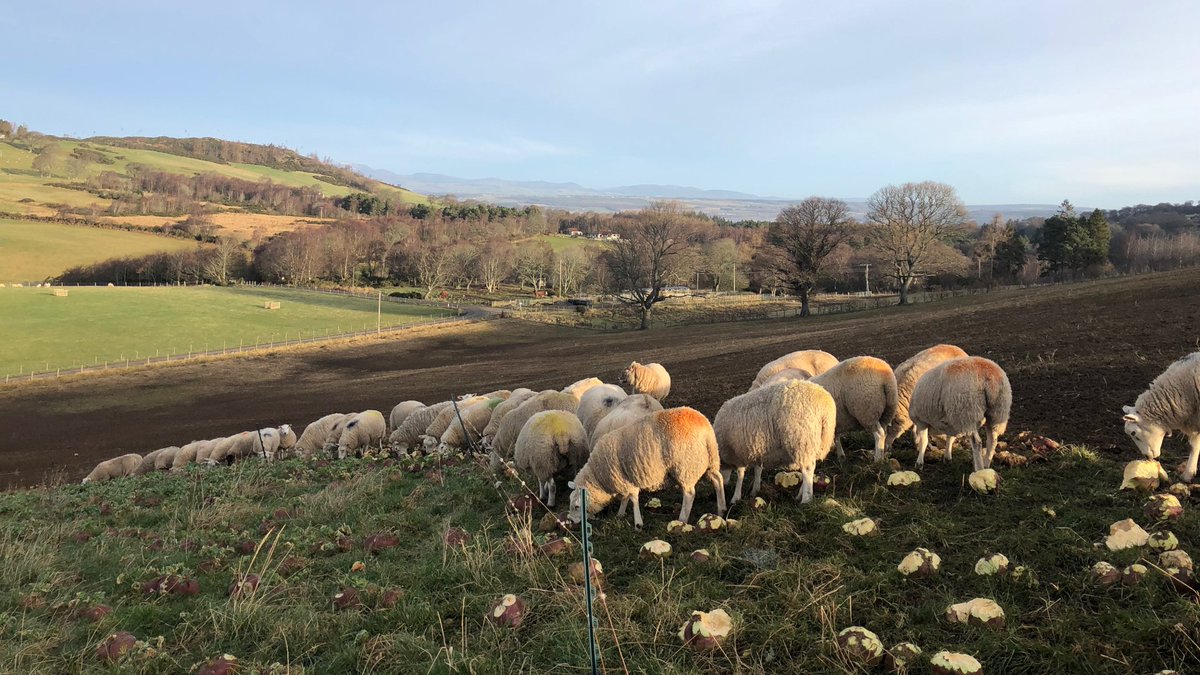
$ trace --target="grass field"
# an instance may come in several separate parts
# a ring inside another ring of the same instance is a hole
[[[608,242],[587,239],[580,237],[572,237],[557,235],[537,235],[532,238],[538,243],[543,243],[547,244],[556,252],[567,250],[580,249],[590,250],[594,252],[602,251],[605,247],[609,245]]]
[[[194,287],[131,288],[127,287],[71,287],[67,298],[54,297],[49,288],[0,288],[0,343],[8,345],[0,355],[0,375],[77,366],[249,344],[273,342],[304,335],[346,332],[376,326],[376,303],[372,300],[289,289]],[[446,315],[444,310],[383,302],[383,326],[398,325]],[[262,307],[266,300],[280,301],[281,309],[268,311]]]
[[[0,219],[0,283],[40,281],[57,275],[71,267],[113,257],[142,255],[162,251],[175,251],[197,247],[197,242],[156,235],[126,231],[6,219]]]

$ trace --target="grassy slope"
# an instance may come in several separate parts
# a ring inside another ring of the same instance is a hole
[[[239,288],[123,288],[71,288],[69,298],[54,298],[48,288],[0,289],[0,342],[9,345],[0,355],[0,374],[54,368],[148,356],[238,345],[240,340],[249,344],[295,338],[300,330],[304,335],[361,329],[363,325],[376,326],[376,303],[370,300],[287,289]],[[407,323],[444,314],[436,309],[384,302],[384,326]],[[263,310],[262,303],[267,299],[281,301],[280,310]]]
[[[183,250],[197,246],[196,242],[143,233],[36,222],[0,219],[0,283],[38,281],[59,274],[69,267],[111,257],[148,254],[153,252]]]
[[[571,557],[523,559],[506,552],[505,538],[515,530],[482,468],[467,465],[447,468],[440,486],[431,463],[380,469],[365,459],[324,466],[293,460],[268,467],[254,461],[232,468],[0,495],[0,545],[7,563],[2,569],[0,663],[4,670],[94,671],[93,647],[106,633],[127,629],[142,639],[164,638],[158,655],[132,657],[125,672],[175,672],[222,653],[236,654],[245,665],[289,664],[318,672],[579,672],[587,654],[580,592],[565,572]],[[929,465],[920,487],[896,493],[882,486],[886,473],[858,459],[827,463],[837,501],[881,521],[881,536],[854,539],[840,529],[851,517],[821,501],[801,507],[788,495],[771,495],[767,511],[739,513],[742,529],[715,535],[665,536],[662,531],[678,507],[678,492],[669,491],[641,534],[610,513],[596,522],[593,548],[607,575],[607,602],[598,605],[600,647],[608,672],[619,672],[622,658],[633,672],[857,672],[839,660],[831,643],[837,629],[865,624],[889,645],[910,639],[930,653],[946,648],[975,654],[990,673],[1151,672],[1200,660],[1200,605],[1180,599],[1161,578],[1149,577],[1140,587],[1095,588],[1083,571],[1097,559],[1129,564],[1138,554],[1109,555],[1092,547],[1113,521],[1140,513],[1141,497],[1116,491],[1120,468],[1074,448],[1042,465],[1005,471],[1002,494],[983,498],[964,488],[965,460]],[[691,610],[718,607],[734,616],[735,636],[723,651],[701,656],[681,648],[675,633]],[[949,625],[939,618],[946,605],[978,596],[994,598],[1007,612],[1009,626],[998,631]],[[942,574],[929,581],[903,581],[894,569],[902,556],[921,545],[942,555]],[[516,632],[489,626],[483,617],[501,594],[518,592],[528,604],[526,623]],[[144,595],[140,583],[171,571],[200,579],[201,594],[193,598]],[[1033,573],[1019,580],[977,577],[972,570],[977,558],[998,550]],[[274,555],[245,556],[232,551],[237,542],[259,539],[274,522],[284,528]],[[227,591],[236,574],[250,570],[263,576],[263,590],[251,600],[231,601]],[[677,554],[663,563],[638,561],[639,545],[656,536],[672,540]],[[96,626],[71,617],[69,602],[109,604],[115,612]],[[369,598],[365,609],[335,612],[330,599],[345,587],[357,587]],[[373,558],[361,549],[362,537],[381,532],[397,535],[402,544]],[[465,550],[446,550],[442,533],[450,526],[466,528],[474,536]],[[394,609],[370,609],[377,590],[399,589],[405,595]],[[1190,550],[1199,520],[1191,511],[1173,528]],[[284,557],[296,557],[307,565],[291,577],[278,574]],[[708,563],[690,562],[686,553],[703,546],[714,554]],[[712,508],[711,489],[700,488],[696,513]],[[335,544],[339,530],[353,539],[353,549],[341,553]],[[162,506],[136,506],[134,495],[162,498]],[[72,537],[82,530],[95,536],[82,544]],[[271,518],[280,507],[292,510],[287,518]],[[357,560],[366,561],[365,572],[350,572]]]
[[[595,251],[601,250],[608,245],[607,242],[592,240],[580,237],[569,237],[557,235],[536,235],[532,239],[538,243],[543,243],[547,244],[556,252],[573,249],[591,249]]]

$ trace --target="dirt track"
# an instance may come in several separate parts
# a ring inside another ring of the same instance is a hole
[[[962,298],[934,304],[804,320],[783,319],[609,334],[506,320],[412,332],[400,338],[153,369],[70,381],[36,383],[0,391],[0,485],[22,485],[60,478],[75,480],[103,458],[288,422],[299,428],[327,412],[377,408],[386,411],[395,403],[410,397],[432,403],[453,394],[514,387],[557,388],[591,374],[612,381],[629,360],[660,361],[671,371],[675,383],[668,403],[693,406],[711,416],[725,399],[744,391],[761,364],[796,348],[823,348],[841,357],[872,353],[894,364],[935,342],[955,342],[971,353],[995,359],[1008,371],[1015,391],[1012,430],[1033,429],[1064,440],[1126,451],[1119,426],[1119,405],[1130,402],[1172,360],[1200,348],[1200,274],[1190,271]],[[1182,448],[1168,440],[1167,458],[1173,465]]]

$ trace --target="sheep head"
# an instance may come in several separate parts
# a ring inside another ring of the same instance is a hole
[[[573,523],[578,523],[582,521],[580,489],[586,489],[588,493],[588,516],[593,515],[599,512],[612,500],[613,496],[597,486],[591,478],[589,467],[585,466],[579,473],[574,480],[568,483],[568,487],[572,490],[569,500],[568,520]]]
[[[1160,456],[1162,443],[1169,430],[1160,423],[1146,419],[1132,406],[1123,406],[1124,417],[1123,415],[1125,433],[1130,436],[1141,454],[1151,459],[1156,459]]]

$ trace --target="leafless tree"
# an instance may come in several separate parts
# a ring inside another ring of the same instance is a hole
[[[509,275],[513,268],[512,258],[513,254],[512,246],[502,240],[497,240],[486,243],[479,257],[479,277],[488,293],[495,293],[498,287]]]
[[[215,246],[211,251],[206,261],[204,268],[205,275],[215,283],[223,285],[229,282],[231,271],[242,250],[242,242],[235,238],[222,236],[218,238]]]
[[[899,288],[899,305],[907,304],[911,286],[916,278],[927,273],[926,263],[936,244],[948,242],[958,236],[969,219],[965,206],[952,186],[931,181],[883,187],[868,199],[868,238],[870,243],[888,264]]]
[[[1012,232],[1012,227],[1007,223],[1002,214],[996,212],[990,222],[981,227],[978,239],[975,244],[973,252],[976,259],[976,277],[982,279],[982,263],[986,260],[989,265],[988,284],[990,288],[994,278],[994,262],[997,249],[1002,242],[1008,239]]]
[[[801,317],[810,316],[810,295],[815,288],[830,256],[849,237],[853,223],[846,203],[837,199],[810,197],[800,203],[783,209],[769,228],[767,238],[770,245],[777,249],[778,253],[774,258],[778,274],[801,300]]]
[[[413,261],[414,279],[417,285],[425,289],[424,296],[425,300],[431,298],[436,290],[447,285],[451,278],[452,268],[452,254],[448,246],[421,245],[412,255]]]
[[[616,298],[623,303],[636,307],[640,313],[640,329],[647,329],[653,306],[665,299],[663,289],[674,275],[680,258],[695,242],[697,230],[693,221],[677,202],[658,202],[640,211],[637,220],[624,228],[623,238],[604,253],[603,258],[609,272],[608,283]]]
[[[554,254],[551,272],[551,282],[557,296],[562,297],[577,294],[580,290],[589,273],[594,260],[585,249],[565,249]]]

